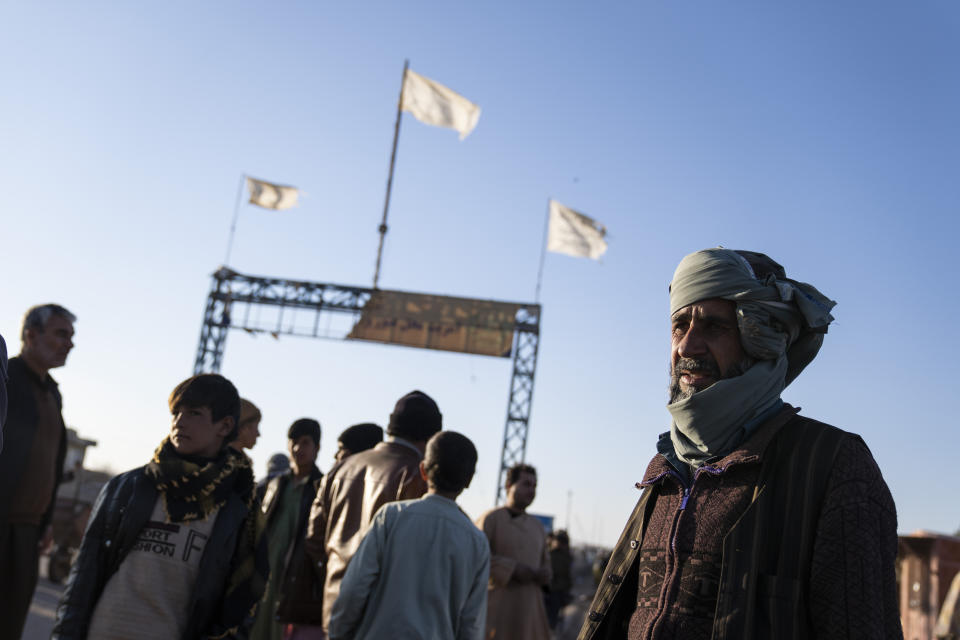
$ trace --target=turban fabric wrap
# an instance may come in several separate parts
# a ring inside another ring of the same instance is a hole
[[[825,297],[813,286],[787,278],[783,267],[763,254],[717,248],[700,251],[685,257],[678,266],[670,286],[670,314],[701,300],[721,298],[734,302],[742,347],[753,363],[741,376],[721,380],[688,398],[668,405],[672,418],[671,437],[677,457],[697,467],[708,459],[728,452],[742,441],[748,427],[779,403],[780,392],[816,357],[832,317],[829,312],[836,303]]]

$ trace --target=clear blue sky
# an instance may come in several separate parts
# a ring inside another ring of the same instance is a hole
[[[958,334],[939,320],[959,315],[956,255],[960,92],[960,5],[947,0],[916,3],[696,3],[250,3],[9,3],[0,12],[0,165],[5,272],[0,330],[16,354],[21,314],[31,304],[57,300],[78,314],[76,347],[58,378],[67,422],[100,443],[87,461],[119,471],[144,463],[169,428],[166,394],[191,371],[211,272],[221,264],[241,173],[297,186],[306,193],[299,208],[277,213],[243,205],[231,265],[243,273],[361,285],[371,283],[402,62],[481,105],[479,125],[468,138],[403,117],[381,287],[506,300],[532,301],[548,197],[595,217],[608,227],[610,248],[602,263],[548,254],[541,298],[545,309],[527,459],[540,468],[540,492],[533,509],[566,520],[567,492],[572,492],[572,538],[612,545],[629,513],[658,433],[667,429],[667,284],[682,255],[715,245],[766,252],[839,303],[822,353],[783,396],[806,414],[862,435],[874,452],[898,505],[900,530],[954,531],[960,524],[957,502],[955,382],[942,360],[958,353]],[[478,473],[461,503],[473,517],[493,503],[510,372],[510,361],[402,348],[231,333],[222,372],[264,410],[263,435],[252,456],[260,474],[269,455],[284,448],[286,427],[298,416],[316,416],[325,427],[319,466],[330,467],[336,433],[355,421],[385,421],[397,397],[416,387],[436,397],[448,427],[473,437],[481,454]]]

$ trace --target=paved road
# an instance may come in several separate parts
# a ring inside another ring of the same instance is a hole
[[[50,582],[44,578],[40,578],[30,609],[22,640],[48,640],[54,625],[56,608],[62,592],[62,586]]]
[[[40,578],[32,601],[22,640],[49,640],[54,625],[56,608],[63,590],[62,586],[53,583],[46,579],[46,557],[41,559]]]
[[[22,640],[49,640],[54,625],[56,608],[63,590],[62,586],[51,582],[44,577],[41,577],[34,595]],[[579,628],[588,609],[593,592],[592,576],[582,566],[575,566],[575,585],[573,591],[574,601],[563,610],[564,622],[554,635],[557,640],[572,640],[576,638]],[[46,558],[41,558],[40,576],[46,576]]]

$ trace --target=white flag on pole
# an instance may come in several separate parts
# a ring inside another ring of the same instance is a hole
[[[426,124],[454,129],[459,132],[461,141],[475,128],[480,114],[480,107],[450,89],[408,69],[404,77],[401,109],[410,113],[417,119]]]
[[[549,200],[549,225],[547,250],[575,257],[585,257],[597,260],[606,252],[607,244],[605,240],[606,228],[601,224],[589,217],[565,206],[553,200]]]
[[[289,209],[297,204],[299,190],[295,187],[275,184],[253,178],[246,177],[247,184],[250,194],[249,203],[265,208],[277,210]]]

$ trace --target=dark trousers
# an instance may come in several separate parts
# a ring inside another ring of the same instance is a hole
[[[545,607],[548,619],[548,623],[551,630],[555,630],[560,619],[560,615],[561,611],[572,599],[569,592],[545,592]]]
[[[37,525],[5,523],[0,523],[0,603],[0,640],[20,640],[38,578],[38,553],[39,529]]]

